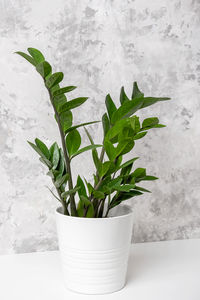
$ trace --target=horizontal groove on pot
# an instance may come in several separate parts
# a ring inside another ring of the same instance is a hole
[[[125,276],[127,266],[128,254],[129,247],[126,246],[118,249],[98,250],[91,250],[93,251],[70,248],[66,246],[62,248],[62,260],[64,273],[66,282],[73,284],[81,282],[81,284],[85,284],[93,286],[112,285],[119,282],[119,277],[124,278]]]

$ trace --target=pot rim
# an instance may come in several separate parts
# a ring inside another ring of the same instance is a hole
[[[70,218],[70,219],[83,220],[83,221],[87,220],[87,222],[92,222],[102,220],[115,220],[120,218],[126,218],[131,215],[133,215],[133,209],[130,205],[124,204],[122,205],[118,205],[118,207],[125,207],[127,209],[127,213],[123,214],[124,215],[114,216],[99,218],[93,218],[79,217],[75,216],[65,215],[58,210],[62,209],[62,207],[61,206],[57,207],[56,211],[56,215],[63,217]]]

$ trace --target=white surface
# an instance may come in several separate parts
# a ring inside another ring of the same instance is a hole
[[[114,210],[118,212],[115,217],[109,218],[76,218],[64,215],[57,210],[56,218],[59,246],[62,260],[62,264],[66,287],[76,292],[87,294],[104,294],[114,292],[120,290],[124,286],[126,277],[127,270],[128,256],[131,243],[131,239],[133,223],[133,212],[130,206],[124,205],[120,205]]]
[[[200,240],[185,240],[183,241],[155,242],[155,243],[136,244],[132,246],[131,254],[128,273],[128,281],[126,287],[120,291],[109,295],[90,296],[78,294],[68,291],[64,287],[61,272],[59,256],[57,251],[40,253],[0,256],[0,300],[67,300],[90,299],[119,300],[117,299],[130,300],[200,300]]]

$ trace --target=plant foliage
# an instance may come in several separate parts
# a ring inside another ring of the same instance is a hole
[[[36,70],[41,76],[48,93],[53,108],[61,139],[61,147],[55,142],[49,148],[40,140],[36,138],[34,143],[28,142],[37,153],[41,162],[47,167],[48,171],[47,173],[51,178],[57,192],[57,196],[51,191],[55,198],[61,202],[64,214],[79,217],[97,218],[106,217],[111,209],[130,198],[141,195],[149,190],[137,185],[142,181],[159,179],[156,177],[146,174],[146,169],[142,168],[138,168],[132,170],[134,163],[138,158],[138,156],[127,161],[123,159],[125,154],[129,153],[135,146],[136,141],[144,137],[150,129],[165,127],[164,125],[160,124],[158,118],[154,117],[147,118],[140,122],[139,117],[134,114],[139,110],[161,101],[169,100],[171,98],[161,97],[147,97],[140,91],[136,82],[133,83],[132,95],[129,99],[122,86],[120,94],[120,104],[118,108],[109,94],[105,98],[106,111],[102,117],[102,124],[104,136],[102,144],[95,144],[89,132],[85,127],[99,121],[88,122],[81,124],[73,125],[73,117],[72,110],[88,101],[86,96],[68,100],[66,95],[75,89],[75,86],[60,87],[64,76],[62,72],[53,73],[51,65],[45,59],[44,55],[38,50],[34,48],[28,48],[28,54],[21,52],[16,52],[34,66]],[[93,184],[78,176],[75,185],[72,180],[71,160],[89,150],[92,152],[92,157],[96,171]],[[81,148],[81,136],[78,129],[83,126],[89,141],[89,145]],[[77,193],[78,202],[74,200]],[[101,148],[100,154],[97,148]],[[106,202],[106,212],[104,207]]]

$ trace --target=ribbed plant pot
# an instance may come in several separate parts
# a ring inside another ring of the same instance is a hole
[[[127,267],[131,240],[133,220],[133,211],[129,206],[125,205],[116,207],[111,210],[112,214],[107,218],[83,218],[67,216],[62,214],[62,208],[57,208],[56,215],[58,237],[65,284],[68,289],[85,294],[102,294],[111,293],[121,289],[124,287],[126,280]]]

